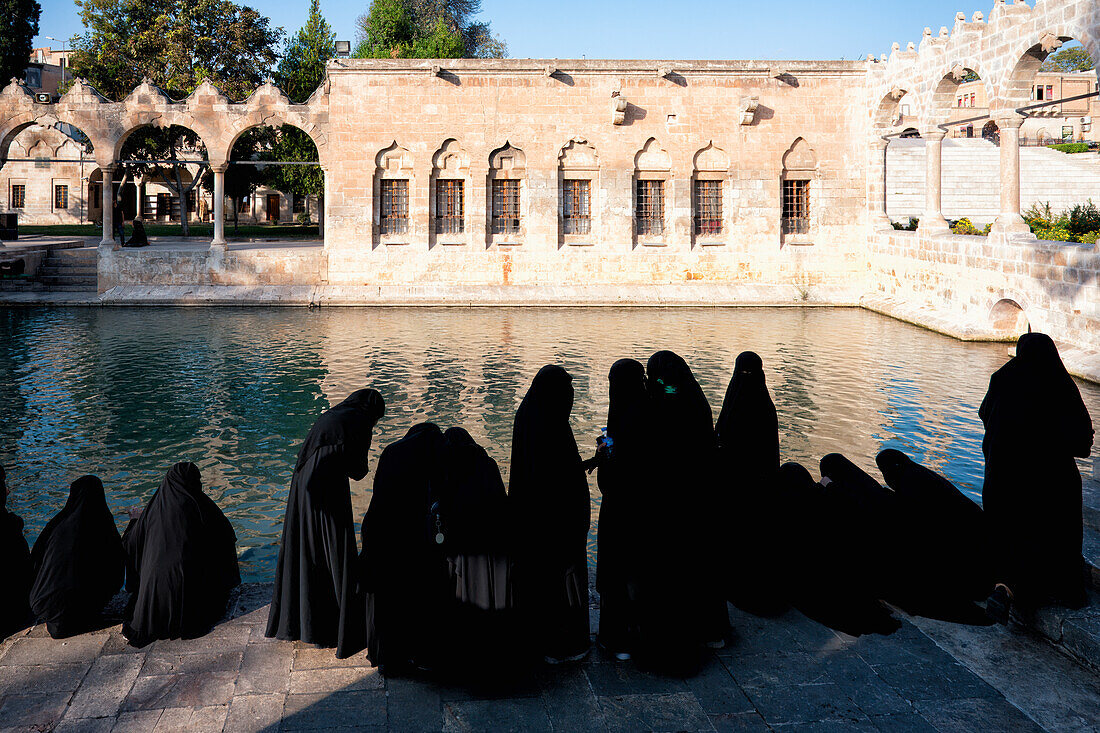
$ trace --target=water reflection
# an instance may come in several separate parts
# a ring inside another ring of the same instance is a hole
[[[82,473],[96,472],[104,481],[121,528],[124,507],[146,501],[172,462],[194,460],[239,533],[244,575],[257,580],[270,575],[296,449],[316,416],[355,389],[373,385],[385,395],[389,407],[374,436],[372,469],[382,448],[422,419],[466,427],[507,472],[513,414],[539,366],[560,362],[575,376],[573,427],[582,451],[590,450],[607,413],[607,370],[616,359],[629,355],[644,361],[658,348],[674,349],[690,361],[717,415],[736,354],[749,348],[762,354],[780,418],[784,459],[802,461],[814,470],[821,455],[839,450],[870,471],[881,447],[896,447],[946,474],[972,496],[980,493],[982,464],[977,409],[991,373],[1008,359],[1005,345],[962,343],[864,311],[848,309],[147,309],[0,309],[0,461],[9,467],[13,510],[25,517],[31,540],[65,500],[69,483]],[[361,517],[370,498],[370,476],[353,487],[355,512]],[[1086,405],[1100,415],[1100,388],[1082,384]],[[598,509],[598,490],[592,478],[593,517]]]

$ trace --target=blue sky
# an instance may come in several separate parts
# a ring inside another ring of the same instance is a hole
[[[957,11],[990,13],[992,0],[983,0],[968,8],[957,0],[847,0],[839,3],[826,0],[785,0],[776,3],[738,0],[558,0],[551,2],[528,2],[524,0],[483,0],[482,16],[509,43],[512,57],[552,58],[767,59],[850,59],[889,52],[892,42],[919,41],[924,27],[952,26]],[[37,46],[61,47],[44,36],[66,39],[83,31],[73,0],[41,0],[43,9]],[[270,16],[274,24],[294,33],[304,20],[309,6],[305,0],[271,0],[247,3]],[[341,39],[354,40],[355,19],[367,9],[370,0],[355,2],[323,0],[321,8]]]

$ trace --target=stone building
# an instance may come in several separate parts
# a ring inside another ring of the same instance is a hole
[[[1095,97],[1088,99],[1074,99],[1097,91],[1097,76],[1095,71],[1070,73],[1057,73],[1041,72],[1035,75],[1031,90],[1031,105],[1035,105],[1021,127],[1020,137],[1027,143],[1041,145],[1067,141],[1100,141],[1100,130],[1094,129],[1092,120],[1100,111],[1100,104]],[[989,115],[990,109],[987,87],[979,80],[961,83],[955,93],[956,108],[952,120],[962,120]],[[970,138],[979,137],[996,139],[1000,134],[995,120],[986,119],[952,124],[951,137]],[[1045,101],[1053,102],[1044,106]],[[1065,102],[1058,100],[1071,99]]]

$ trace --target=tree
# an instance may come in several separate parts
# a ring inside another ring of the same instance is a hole
[[[507,46],[500,38],[492,35],[489,24],[471,21],[472,16],[480,12],[480,0],[373,0],[367,13],[358,19],[358,44],[355,57],[366,58],[488,58],[507,56]]]
[[[120,195],[123,186],[132,177],[159,178],[178,198],[182,236],[189,236],[189,213],[188,196],[202,181],[207,168],[201,161],[206,158],[205,147],[195,133],[187,128],[173,125],[165,128],[144,127],[137,130],[126,139],[119,158],[130,162],[124,167],[122,183],[119,188]],[[190,166],[196,166],[197,170],[188,184],[183,181],[183,170]]]
[[[409,0],[413,16],[418,19],[420,25],[425,28],[432,27],[435,21],[441,19],[451,28],[461,35],[463,46],[462,58],[502,58],[508,55],[507,44],[498,36],[493,36],[490,23],[474,22],[472,18],[481,12],[481,0]]]
[[[1055,72],[1068,73],[1080,71],[1088,71],[1094,69],[1095,65],[1089,53],[1081,46],[1066,47],[1051,56],[1041,65],[1040,72]]]
[[[361,58],[396,58],[409,56],[416,37],[416,27],[405,0],[372,0],[368,13],[360,17],[357,22],[359,42],[355,51],[355,56]]]
[[[323,200],[324,190],[324,175],[319,165],[282,165],[267,167],[265,181],[267,185],[276,190],[301,196],[316,195]],[[293,126],[281,126],[271,150],[261,154],[259,159],[286,162],[313,162],[318,160],[318,152],[314,143],[307,133]]]
[[[31,55],[33,39],[38,33],[41,8],[37,0],[0,0],[0,86],[6,85],[8,79],[15,78],[22,80]]]
[[[321,14],[319,0],[311,0],[309,16],[306,23],[289,43],[279,64],[276,76],[277,83],[294,103],[304,103],[322,83],[325,77],[325,65],[335,54],[335,34],[330,25]]]
[[[84,35],[74,38],[71,65],[73,75],[85,78],[98,91],[109,98],[123,99],[146,77],[174,99],[185,98],[207,77],[231,98],[242,99],[261,83],[278,58],[276,50],[284,34],[281,29],[271,27],[269,20],[251,8],[225,0],[76,0],[85,29]]]

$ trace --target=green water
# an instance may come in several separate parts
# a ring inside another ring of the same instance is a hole
[[[500,464],[506,479],[513,414],[538,367],[559,362],[573,374],[576,394],[572,425],[583,452],[592,447],[607,414],[607,370],[616,359],[630,355],[644,362],[656,349],[671,348],[688,359],[717,413],[737,354],[747,348],[761,353],[780,417],[783,460],[798,460],[814,470],[821,455],[838,450],[870,470],[881,447],[898,447],[945,474],[976,498],[981,489],[981,424],[976,415],[991,373],[1009,358],[1006,345],[962,343],[864,311],[846,309],[432,309],[41,308],[0,310],[0,461],[9,469],[10,508],[25,518],[29,541],[64,503],[70,481],[87,472],[102,477],[121,529],[127,507],[147,500],[172,462],[191,459],[201,467],[206,488],[224,509],[237,530],[245,579],[267,580],[273,566],[296,449],[317,415],[355,389],[372,385],[385,395],[388,413],[375,431],[372,470],[380,450],[421,420],[466,427]],[[354,506],[359,519],[369,502],[371,477],[353,486]],[[1092,414],[1100,414],[1100,387],[1080,385]],[[598,511],[599,493],[592,476],[593,518]]]

